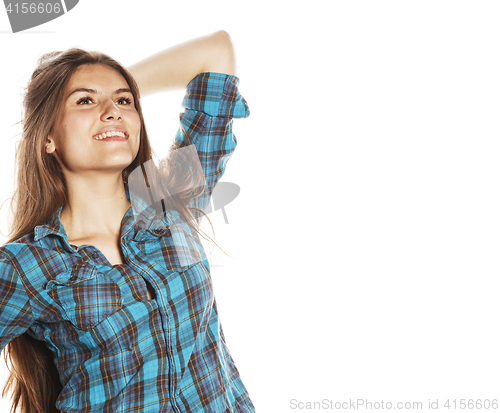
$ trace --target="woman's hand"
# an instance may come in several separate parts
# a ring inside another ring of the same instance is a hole
[[[166,49],[133,65],[128,68],[137,82],[142,96],[146,96],[157,92],[185,88],[190,81],[198,74],[204,72],[217,72],[232,75],[236,75],[236,64],[234,48],[229,34],[222,30],[209,35],[197,38]]]

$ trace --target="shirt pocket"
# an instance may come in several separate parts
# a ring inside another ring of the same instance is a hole
[[[109,275],[99,272],[97,268],[86,262],[60,274],[46,285],[46,290],[48,290],[48,294],[64,311],[68,320],[76,327],[81,330],[91,330],[111,315],[115,313],[123,307],[121,292],[119,287]]]

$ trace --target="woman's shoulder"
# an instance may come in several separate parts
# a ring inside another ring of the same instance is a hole
[[[0,262],[8,265],[9,263],[15,267],[20,274],[29,274],[34,272],[36,268],[44,267],[47,268],[55,265],[59,268],[65,267],[68,260],[67,254],[56,247],[52,248],[49,241],[39,239],[40,234],[37,234],[37,227],[28,233],[12,241],[0,246]]]
[[[21,255],[30,249],[30,246],[35,244],[35,237],[34,230],[29,233],[22,236],[14,240],[4,244],[0,246],[0,260],[10,259],[23,256]]]
[[[10,279],[12,273],[19,273],[23,272],[22,268],[22,263],[26,262],[26,255],[28,251],[28,245],[17,241],[21,240],[16,240],[0,246],[0,279],[4,279],[6,277]]]

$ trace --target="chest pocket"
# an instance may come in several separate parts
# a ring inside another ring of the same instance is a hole
[[[109,276],[98,271],[96,267],[85,262],[76,266],[72,269],[62,273],[48,283],[45,288],[52,299],[63,308],[69,321],[80,330],[90,330],[112,314],[116,312],[123,307],[121,294],[119,286]]]

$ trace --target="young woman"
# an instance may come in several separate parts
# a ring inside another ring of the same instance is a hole
[[[7,347],[13,369],[7,385],[22,412],[255,412],[223,338],[211,285],[209,265],[200,243],[198,223],[210,195],[237,143],[232,133],[232,118],[249,116],[248,105],[238,92],[233,47],[228,34],[222,31],[162,51],[127,70],[106,55],[74,49],[44,56],[33,74],[25,96],[23,134],[17,152],[18,184],[14,199],[14,219],[10,241],[0,249],[0,349]],[[154,167],[138,94],[144,95],[187,86],[180,128],[168,161]]]

